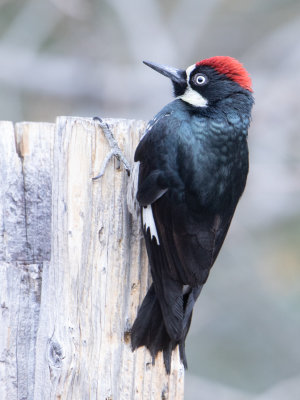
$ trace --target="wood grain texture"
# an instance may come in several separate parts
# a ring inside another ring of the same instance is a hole
[[[147,257],[136,211],[132,217],[128,210],[126,196],[132,197],[132,183],[123,168],[117,169],[118,163],[114,158],[109,163],[103,177],[96,182],[91,179],[98,173],[109,150],[107,142],[100,129],[89,119],[59,117],[56,124],[19,124],[14,128],[12,124],[5,122],[0,125],[1,177],[0,234],[0,399],[99,399],[103,400],[160,399],[183,399],[183,370],[177,351],[173,355],[171,376],[165,375],[161,354],[153,367],[149,352],[141,348],[132,354],[129,331],[150,281]],[[145,125],[143,121],[107,120],[111,126],[115,137],[128,160],[132,163],[134,151]]]
[[[40,312],[41,284],[43,266],[50,261],[51,217],[51,192],[52,162],[51,151],[54,134],[54,124],[30,123],[22,123],[15,126],[9,122],[0,122],[0,129],[0,245],[0,399],[33,399],[34,381],[36,362],[36,338]]]

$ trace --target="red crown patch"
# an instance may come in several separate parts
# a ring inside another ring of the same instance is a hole
[[[205,59],[196,63],[197,66],[206,66],[213,67],[218,73],[226,75],[228,78],[237,83],[242,87],[252,92],[252,84],[251,79],[246,70],[240,62],[234,58],[227,56],[217,56]]]

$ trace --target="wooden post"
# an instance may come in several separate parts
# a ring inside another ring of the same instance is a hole
[[[106,139],[95,123],[89,119],[59,117],[56,124],[34,123],[21,123],[14,126],[9,122],[0,122],[0,382],[0,398],[4,400],[24,399],[83,399],[116,400],[183,399],[183,370],[177,351],[173,355],[171,376],[166,376],[161,354],[153,367],[149,352],[143,348],[132,353],[130,346],[130,328],[150,281],[147,258],[138,218],[129,213],[126,200],[128,187],[130,193],[131,183],[122,167],[117,169],[117,160],[110,161],[103,177],[96,182],[91,179],[98,173],[109,149]],[[134,151],[145,125],[143,121],[108,120],[115,136],[126,157],[132,164]]]

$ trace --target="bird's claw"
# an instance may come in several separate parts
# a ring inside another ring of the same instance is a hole
[[[107,164],[113,156],[117,159],[118,162],[117,169],[120,169],[120,163],[122,162],[126,171],[129,177],[131,169],[131,168],[129,163],[123,154],[109,127],[107,123],[103,122],[103,120],[102,119],[98,117],[94,117],[93,120],[97,121],[105,136],[111,149],[112,150],[108,153],[103,162],[99,173],[97,176],[92,178],[92,180],[96,180],[102,177],[104,174]]]

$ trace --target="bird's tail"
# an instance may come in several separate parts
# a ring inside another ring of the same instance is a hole
[[[131,337],[132,351],[141,346],[146,346],[149,350],[152,356],[153,364],[156,356],[159,351],[163,351],[164,362],[167,373],[170,374],[171,366],[171,360],[172,352],[178,344],[179,345],[180,357],[186,369],[187,367],[187,363],[185,353],[185,338],[191,321],[192,313],[189,317],[184,330],[182,339],[175,341],[171,339],[166,330],[160,305],[155,292],[154,286],[152,284],[147,293],[140,308],[136,319],[131,330]]]

